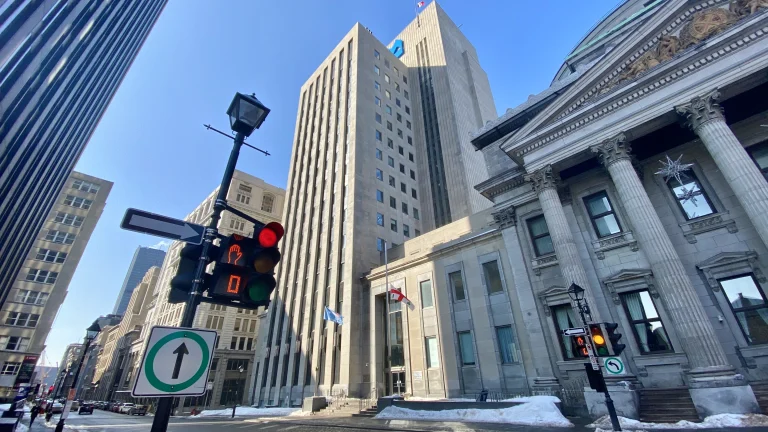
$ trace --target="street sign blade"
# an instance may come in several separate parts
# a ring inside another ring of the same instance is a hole
[[[137,376],[131,394],[135,397],[190,396],[199,396],[205,393],[207,386],[209,372],[217,335],[217,331],[186,328],[155,326],[151,330]]]
[[[120,226],[124,229],[171,239],[178,240],[193,244],[201,244],[203,240],[205,231],[205,226],[194,224],[185,221],[151,213],[133,208],[128,208]]]
[[[563,335],[566,336],[576,336],[585,335],[586,331],[582,328],[570,328],[562,331]]]

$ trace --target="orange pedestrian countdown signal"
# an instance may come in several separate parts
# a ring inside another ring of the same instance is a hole
[[[587,344],[586,338],[583,336],[578,336],[574,338],[574,339],[581,355],[586,356],[590,355],[589,354],[586,344]]]
[[[240,293],[240,288],[241,276],[235,275],[230,275],[227,287],[227,293],[238,294]]]

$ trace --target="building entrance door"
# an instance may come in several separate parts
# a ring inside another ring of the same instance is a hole
[[[404,371],[394,371],[389,373],[390,378],[387,383],[387,395],[402,394],[406,391],[406,375]]]

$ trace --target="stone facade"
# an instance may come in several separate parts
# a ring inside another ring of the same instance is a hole
[[[476,186],[495,206],[398,246],[387,266],[390,285],[404,291],[417,307],[403,312],[405,392],[416,396],[443,395],[451,397],[474,394],[482,388],[508,393],[558,392],[567,407],[597,415],[605,408],[585,386],[584,359],[560,330],[582,324],[566,290],[573,282],[585,288],[590,311],[587,320],[618,323],[626,348],[621,355],[627,374],[607,379],[620,395],[618,410],[635,418],[642,410],[635,389],[686,388],[699,415],[760,411],[752,388],[768,379],[768,329],[765,268],[768,263],[768,206],[768,132],[765,128],[768,55],[768,16],[763,2],[733,1],[694,2],[679,0],[649,5],[630,0],[615,11],[578,46],[549,89],[472,134],[472,142],[494,165],[492,177]],[[385,343],[383,316],[385,267],[376,267],[366,277],[371,289],[370,336],[379,359],[370,366],[380,392],[392,392],[393,378],[384,375]],[[429,279],[434,307],[424,306],[422,282]],[[676,160],[685,165],[679,178],[661,168]],[[425,349],[436,336],[440,360],[435,363]],[[507,153],[506,170],[496,149]],[[617,381],[630,383],[619,390]]]

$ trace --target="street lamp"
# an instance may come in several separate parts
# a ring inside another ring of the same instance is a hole
[[[588,321],[585,316],[590,316],[590,322],[591,318],[589,306],[586,300],[584,299],[585,291],[584,289],[575,283],[572,283],[567,291],[569,296],[573,302],[575,302],[577,308],[580,314],[582,321],[582,325],[586,325]]]
[[[96,320],[86,330],[86,335],[84,339],[84,346],[81,355],[79,359],[77,368],[73,377],[70,389],[64,409],[61,414],[54,432],[63,432],[65,421],[69,413],[75,394],[77,382],[87,352],[91,344],[95,339],[101,329],[101,328]]]
[[[244,95],[238,92],[233,99],[227,112],[230,118],[231,130],[248,137],[254,130],[259,128],[269,114],[270,110],[257,99],[253,93],[251,96]]]
[[[245,369],[241,364],[238,369],[239,373],[238,378],[238,387],[236,388],[235,399],[234,397],[233,407],[232,418],[234,418],[237,405],[238,405],[238,399],[240,396],[240,388],[239,386],[242,379],[242,374],[245,370]]]

